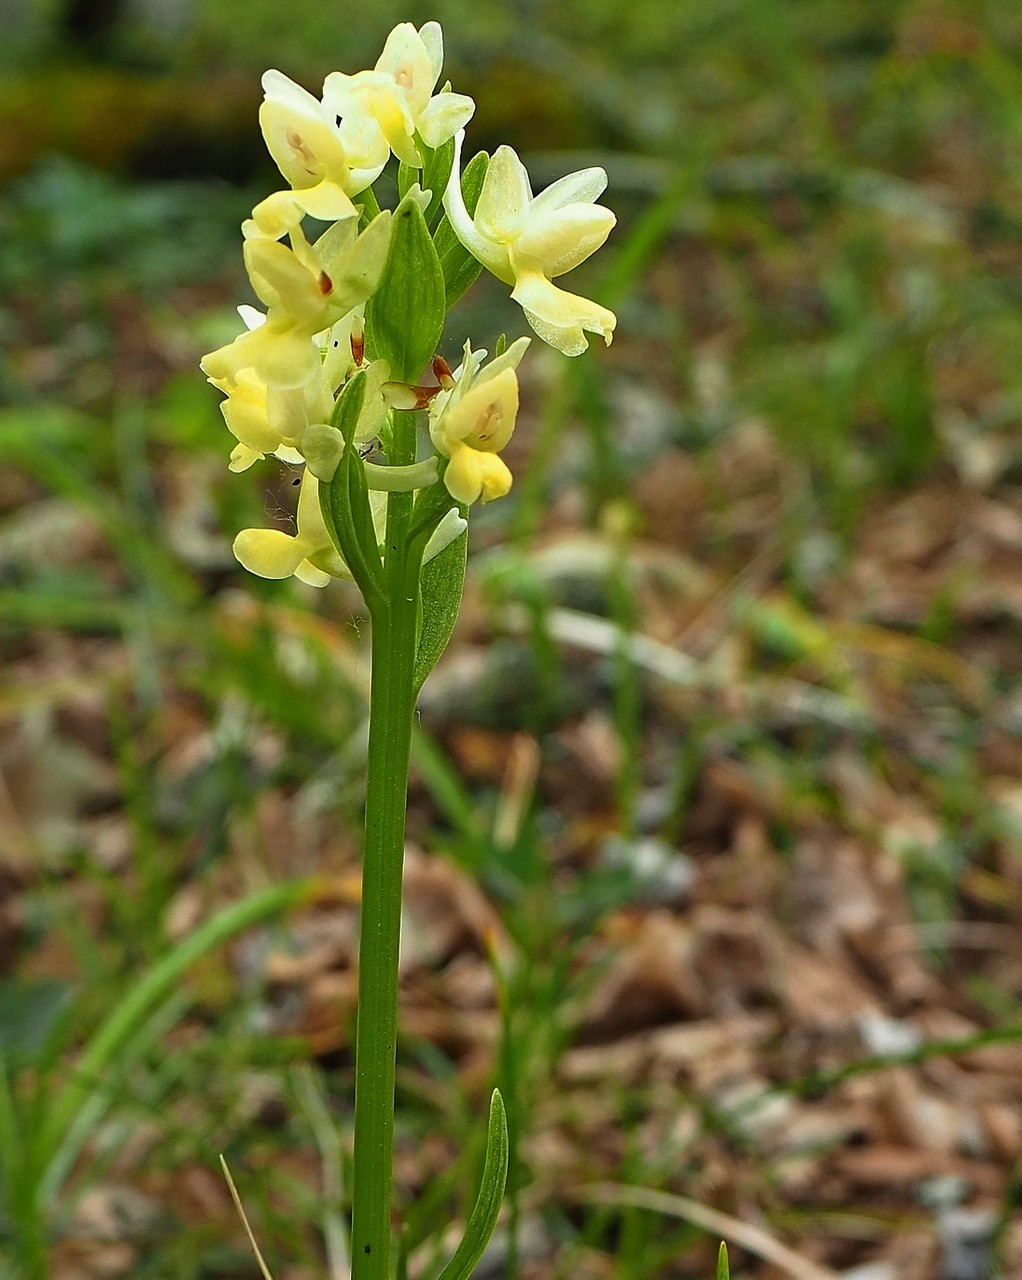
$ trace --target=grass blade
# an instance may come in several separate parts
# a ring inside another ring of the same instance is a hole
[[[224,1156],[220,1154],[220,1163],[227,1182],[234,1203],[243,1225],[258,1265],[265,1280],[274,1280],[263,1257],[249,1223],[238,1192]]]
[[[479,1261],[492,1235],[499,1213],[505,1189],[509,1159],[509,1140],[505,1108],[499,1090],[495,1089],[491,1097],[486,1152],[479,1194],[462,1240],[452,1257],[439,1275],[438,1280],[467,1280]]]
[[[309,897],[314,884],[308,880],[259,891],[217,913],[170,951],[138,981],[90,1038],[67,1085],[54,1099],[49,1120],[41,1136],[38,1155],[39,1167],[45,1168],[42,1180],[43,1199],[48,1202],[59,1190],[63,1171],[71,1166],[64,1143],[74,1127],[75,1156],[87,1138],[88,1130],[74,1122],[102,1085],[104,1071],[116,1056],[123,1062],[131,1053],[131,1042],[146,1015],[172,992],[189,967],[203,956],[247,928],[300,903]]]

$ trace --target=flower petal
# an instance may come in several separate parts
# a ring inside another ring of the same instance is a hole
[[[314,186],[295,191],[294,195],[297,203],[306,214],[322,221],[334,221],[342,219],[357,219],[361,211],[352,203],[348,194],[334,181],[325,179]]]
[[[424,24],[419,30],[418,34],[426,51],[430,66],[433,87],[438,82],[443,64],[443,38],[441,24],[435,21],[431,21]]]
[[[497,452],[506,446],[513,433],[518,409],[518,383],[514,368],[504,368],[495,378],[475,384],[439,419],[438,429],[442,434],[443,444],[449,449],[457,442],[465,442],[473,448],[490,452]]]
[[[609,346],[617,323],[614,313],[596,303],[558,288],[542,275],[530,272],[521,274],[511,297],[520,303],[531,327],[547,343],[567,355],[578,355],[587,349],[588,344],[583,331],[600,334]]]
[[[533,201],[531,212],[544,212],[550,209],[559,209],[574,203],[592,204],[606,188],[608,180],[606,172],[602,167],[592,167],[560,178],[543,190]]]
[[[457,501],[470,505],[481,497],[486,502],[506,495],[512,486],[512,476],[508,467],[497,454],[481,452],[463,444],[458,444],[453,450],[444,477],[448,490]]]
[[[234,555],[243,566],[255,575],[269,579],[282,579],[293,575],[310,550],[307,540],[289,535],[279,530],[257,529],[244,529],[235,538],[233,546]]]
[[[527,171],[514,150],[508,146],[500,146],[491,158],[474,217],[476,227],[481,235],[501,245],[512,242],[519,233],[527,210],[533,198]]]
[[[331,581],[332,575],[318,568],[309,560],[305,559],[295,569],[294,576],[308,585],[323,589]]]
[[[260,453],[273,452],[281,443],[280,432],[271,427],[268,421],[265,393],[261,404],[246,396],[230,395],[221,405],[221,411],[229,429],[238,441],[250,449]]]
[[[392,211],[387,210],[377,215],[345,254],[329,257],[325,268],[332,283],[332,304],[342,315],[366,302],[378,288],[386,266],[393,229]]]
[[[319,352],[309,337],[292,328],[269,322],[260,329],[243,333],[231,343],[203,357],[200,366],[211,380],[235,379],[243,370],[250,369],[267,385],[285,388],[302,386],[321,369]]]
[[[352,349],[352,333],[356,313],[351,312],[333,326],[326,335],[325,354],[323,360],[323,373],[327,385],[332,392],[337,390],[351,368],[354,360]],[[329,413],[323,416],[329,418]]]
[[[294,189],[310,188],[325,178],[347,191],[352,191],[349,158],[341,135],[324,105],[300,86],[278,71],[272,70],[263,75],[264,100],[259,111],[260,126],[269,151],[282,174]]]
[[[264,453],[254,450],[239,442],[231,452],[228,469],[235,473],[244,472],[256,462],[261,460],[265,457]]]
[[[462,245],[495,276],[507,283],[512,283],[514,279],[506,247],[483,235],[477,227],[465,204],[461,186],[461,153],[464,136],[463,130],[455,134],[455,153],[452,171],[443,199],[444,207],[452,229]]]
[[[423,554],[423,564],[427,563],[438,555],[456,540],[468,527],[468,521],[464,519],[456,508],[451,508],[440,521],[427,543]]]
[[[426,145],[434,149],[438,148],[455,136],[458,131],[465,127],[475,112],[475,102],[470,96],[447,92],[434,96],[418,118],[417,125],[419,133]]]
[[[516,369],[519,365],[531,343],[531,338],[524,336],[517,339],[504,351],[502,355],[494,358],[489,364],[482,367],[478,372],[476,385],[481,385],[500,374],[507,369]]]
[[[549,208],[536,214],[534,205],[530,210],[512,250],[512,262],[528,259],[546,276],[553,277],[566,273],[576,267],[604,244],[616,222],[616,216],[603,206],[577,203],[559,209]]]
[[[236,309],[247,329],[252,330],[260,327],[266,320],[266,315],[255,308],[247,304],[241,304]]]
[[[324,423],[314,423],[307,428],[302,437],[301,446],[307,467],[317,479],[328,482],[333,478],[343,453],[344,441],[339,430]]]
[[[243,252],[246,268],[255,293],[271,308],[282,308],[292,319],[322,327],[320,322],[326,315],[333,291],[333,280],[323,271],[318,275],[305,266],[291,249],[277,240],[258,238],[245,241]],[[255,333],[265,332],[263,327]]]
[[[384,73],[408,94],[411,100],[421,99],[420,108],[428,101],[439,75],[440,67],[435,68],[429,51],[419,31],[409,22],[403,22],[394,27],[388,36],[383,50],[375,66],[375,71]],[[435,50],[435,34],[431,33],[430,38]],[[442,39],[441,35],[440,54],[442,66]]]

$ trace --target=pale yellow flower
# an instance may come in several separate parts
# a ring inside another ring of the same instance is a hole
[[[324,106],[342,120],[372,121],[378,142],[411,167],[421,167],[421,159],[415,144],[416,132],[429,147],[435,149],[451,139],[470,119],[476,106],[470,97],[446,91],[433,95],[443,64],[442,30],[437,22],[428,22],[417,31],[413,24],[405,21],[392,30],[374,70],[348,75],[337,71],[328,75],[324,84]]]
[[[518,409],[518,383],[515,371],[531,340],[522,337],[484,368],[485,351],[473,352],[467,342],[464,361],[453,376],[452,385],[439,392],[430,404],[430,434],[436,449],[449,460],[444,477],[448,490],[457,501],[470,505],[480,498],[487,501],[503,496],[511,489],[511,471],[498,455],[512,437]]]
[[[389,147],[379,141],[371,124],[356,117],[349,123],[341,121],[314,96],[277,70],[269,70],[261,78],[265,97],[259,112],[260,125],[268,150],[292,189],[273,193],[257,205],[243,229],[246,238],[266,235],[276,240],[299,224],[305,214],[327,221],[355,218],[359,212],[351,198],[375,182],[389,157]]]
[[[280,530],[262,529],[244,529],[234,539],[233,550],[238,561],[254,575],[269,579],[281,579],[294,576],[311,586],[324,587],[333,578],[351,578],[352,574],[332,543],[322,515],[319,498],[319,481],[307,467],[303,474],[297,509],[297,533],[292,535]],[[443,518],[427,544],[424,557],[426,563],[443,550],[468,527],[455,508]],[[387,495],[381,491],[370,491],[369,502],[377,542],[382,542],[385,532]]]
[[[389,366],[385,360],[376,360],[363,366],[364,374],[362,405],[352,435],[352,442],[360,448],[377,436],[387,421],[389,409],[381,391],[389,376]],[[304,432],[300,441],[301,452],[309,466],[320,479],[331,479],[342,454],[345,442],[340,430],[326,423],[331,414],[326,414]],[[366,465],[368,488],[394,488],[413,489],[433,480],[414,481],[420,473],[415,467],[373,467]],[[410,482],[401,484],[402,477],[396,477],[398,483],[390,485],[374,484],[373,473],[380,471],[410,476]],[[324,362],[324,371],[330,356],[328,349]]]
[[[270,453],[287,462],[295,463],[303,460],[302,442],[310,424],[327,422],[333,407],[333,397],[320,370],[304,387],[284,389],[261,386],[250,370],[245,370],[221,407],[226,423],[244,450],[251,452],[251,458],[244,454],[236,458],[232,455],[231,470],[239,471]]]
[[[328,420],[333,407],[332,389],[326,376],[325,358],[304,386],[295,388],[268,387],[252,367],[239,368],[224,377],[208,379],[227,396],[220,406],[227,426],[238,441],[231,455],[229,469],[240,473],[270,453],[292,464],[303,459],[298,446],[310,423]],[[244,306],[237,308],[249,331],[257,330],[265,324],[266,317],[255,308]],[[317,339],[320,345],[333,334],[333,330]]]
[[[462,195],[460,177],[461,133],[457,138],[455,164],[443,202],[452,227],[464,247],[498,278],[513,286],[512,297],[522,306],[529,324],[542,339],[567,355],[578,355],[588,347],[585,331],[601,335],[609,346],[617,322],[614,313],[596,303],[554,286],[552,279],[577,267],[605,242],[616,221],[614,213],[595,202],[606,186],[607,176],[603,168],[591,168],[563,177],[534,198],[526,169],[511,147],[500,146],[490,161],[474,216],[468,213]]]
[[[235,556],[242,565],[255,575],[270,579],[283,579],[293,575],[310,585],[323,587],[333,578],[350,578],[351,574],[332,542],[321,513],[317,478],[307,468],[303,474],[297,509],[297,534],[290,535],[280,530],[262,529],[244,529],[235,538],[233,548]]]
[[[336,223],[312,246],[297,227],[291,230],[291,247],[267,238],[249,239],[244,246],[245,263],[253,289],[267,307],[265,322],[204,357],[199,366],[214,383],[237,381],[242,370],[251,369],[266,386],[287,389],[303,387],[315,377],[321,365],[321,353],[314,336],[364,304],[378,286],[386,263],[392,228],[391,215],[387,212],[378,215],[360,236],[353,221]]]

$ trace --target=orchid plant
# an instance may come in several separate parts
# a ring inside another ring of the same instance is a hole
[[[295,577],[319,588],[340,577],[358,584],[372,623],[372,662],[356,1044],[351,1250],[353,1280],[389,1280],[399,931],[409,753],[416,696],[450,638],[462,597],[470,508],[508,494],[513,477],[500,455],[514,432],[519,400],[517,369],[532,339],[498,340],[495,358],[469,344],[454,371],[439,353],[447,312],[485,268],[508,285],[537,337],[570,357],[587,350],[587,332],[612,342],[614,313],[553,283],[603,245],[616,221],[613,212],[596,203],[608,180],[600,167],[565,176],[534,197],[526,169],[510,146],[477,155],[462,169],[464,131],[474,112],[473,100],[442,85],[443,41],[439,23],[397,25],[372,71],[328,74],[319,99],[275,69],[263,75],[262,134],[287,186],[262,200],[243,224],[244,259],[251,285],[266,310],[238,307],[245,328],[233,341],[203,357],[201,369],[226,398],[220,408],[236,442],[228,466],[239,472],[271,456],[302,467],[295,531],[244,528],[234,540],[235,556],[248,571],[268,579]],[[482,1187],[464,1238],[441,1277],[460,1280],[473,1270],[496,1222],[506,1179],[508,1153],[503,1104],[493,1093]],[[397,162],[397,207],[382,210],[372,188],[393,156]],[[331,224],[312,242],[305,236],[305,217]]]

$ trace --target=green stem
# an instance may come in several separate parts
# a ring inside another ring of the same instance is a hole
[[[420,559],[408,538],[414,496],[410,493],[389,494],[383,600],[372,612],[372,672],[363,863],[355,1092],[352,1233],[352,1280],[389,1280],[398,976],[402,877],[408,774],[414,706],[414,669],[418,624]],[[396,414],[390,464],[404,466],[415,460],[415,420],[412,414]]]

